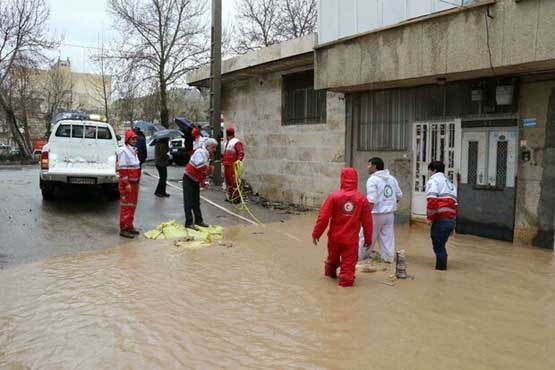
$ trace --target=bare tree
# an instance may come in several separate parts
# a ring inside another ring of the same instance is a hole
[[[160,114],[160,120],[163,127],[168,127],[169,122],[168,99],[168,88],[181,81],[186,73],[206,61],[209,48],[205,15],[207,2],[202,0],[109,0],[110,8],[116,20],[116,27],[122,35],[121,58],[135,61],[138,67],[145,75],[145,79],[157,81],[159,94]]]
[[[238,53],[244,53],[274,44],[284,40],[280,32],[280,17],[279,0],[236,0],[236,9],[240,22],[236,29],[236,45],[233,49]]]
[[[40,109],[40,98],[37,87],[38,71],[34,68],[32,63],[25,63],[28,61],[21,60],[11,68],[10,72],[4,81],[4,86],[8,92],[6,96],[8,105],[14,107],[14,112],[18,125],[18,130],[23,136],[26,143],[31,143],[31,138],[29,126],[29,118],[38,116]]]
[[[53,49],[56,45],[49,35],[48,28],[48,23],[50,12],[45,0],[0,0],[0,107],[4,112],[10,130],[15,141],[25,155],[30,157],[32,153],[31,141],[21,132],[16,114],[17,107],[13,105],[16,100],[9,98],[10,93],[8,89],[14,85],[7,83],[8,76],[13,76],[14,69],[19,66],[34,67],[45,60],[43,53],[44,49]]]
[[[47,76],[44,80],[44,84],[43,88],[46,104],[46,112],[44,117],[46,125],[46,130],[48,133],[51,129],[51,122],[54,116],[59,112],[65,110],[71,110],[73,107],[73,83],[70,71],[62,66],[60,59],[58,62],[47,71]]]
[[[111,122],[111,101],[114,90],[112,82],[112,76],[115,70],[114,61],[110,56],[102,41],[98,49],[98,53],[97,53],[91,57],[95,70],[96,74],[90,76],[91,98],[102,105],[104,111],[104,115],[109,122]]]
[[[233,50],[240,54],[306,35],[314,32],[316,23],[317,7],[317,0],[236,0],[236,6],[240,23],[235,29],[235,43]]]
[[[114,93],[118,96],[117,105],[117,115],[120,122],[128,121],[131,122],[137,118],[138,108],[138,99],[142,91],[143,81],[133,60],[129,61],[124,61],[124,63],[119,65],[120,66],[119,70],[115,71],[115,86]]]
[[[314,33],[316,27],[317,13],[317,0],[281,0],[280,7],[280,11],[281,15],[280,20],[280,33],[287,40],[301,37],[309,34]]]

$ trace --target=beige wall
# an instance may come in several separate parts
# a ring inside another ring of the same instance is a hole
[[[532,151],[532,160],[528,162],[519,161],[518,176],[518,188],[516,208],[515,233],[515,240],[529,244],[535,236],[538,228],[538,214],[539,200],[542,183],[543,165],[543,159],[546,130],[547,112],[550,95],[555,88],[555,80],[536,82],[523,82],[520,86],[520,118],[536,118],[537,126],[533,128],[520,128],[520,140],[526,141],[526,148]]]
[[[516,73],[524,68],[528,70],[544,70],[555,67],[555,28],[552,23],[555,18],[555,1],[528,0],[517,3],[513,0],[499,0],[489,9],[493,19],[487,18],[485,6],[478,7],[432,18],[373,33],[316,50],[315,82],[316,88],[347,89],[362,89],[431,83],[438,77],[457,79],[477,77],[491,74],[490,62],[486,32],[486,18],[489,27],[492,62],[497,74]]]
[[[222,110],[226,126],[236,127],[237,135],[246,146],[245,173],[246,180],[253,186],[254,191],[269,199],[305,205],[311,207],[319,207],[328,193],[339,188],[339,175],[345,161],[345,102],[342,94],[328,93],[327,108],[327,122],[322,124],[281,126],[281,93],[282,85],[280,73],[273,73],[261,78],[253,78],[226,84],[223,90]]]

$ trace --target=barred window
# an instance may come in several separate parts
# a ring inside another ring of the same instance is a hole
[[[303,72],[290,74],[283,76],[282,104],[282,125],[289,125],[312,124],[326,123],[326,91],[322,90],[314,91],[314,72],[311,70]]]
[[[358,149],[364,151],[374,150],[389,151],[403,151],[408,149],[409,134],[408,117],[406,106],[410,103],[409,96],[405,97],[405,91],[401,90],[390,90],[360,94],[359,112],[355,115],[359,118],[359,136]]]

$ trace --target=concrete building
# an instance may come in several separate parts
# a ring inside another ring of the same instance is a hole
[[[321,0],[319,19],[320,36],[314,48],[314,92],[327,95],[325,125],[283,125],[286,109],[288,73],[312,69],[311,55],[307,46],[293,55],[285,52],[292,45],[299,45],[300,40],[277,46],[224,63],[224,116],[233,124],[237,124],[244,139],[265,160],[248,165],[257,185],[268,190],[268,194],[295,201],[310,199],[307,204],[315,205],[336,186],[339,167],[351,164],[363,174],[370,156],[381,156],[400,182],[405,196],[400,206],[399,221],[423,219],[425,214],[425,184],[427,180],[427,163],[434,159],[446,162],[448,176],[459,185],[460,212],[457,228],[459,232],[552,248],[555,217],[555,27],[555,2],[547,0],[500,0],[464,1],[462,6],[454,6],[455,1],[403,0]],[[192,83],[206,81],[207,73],[190,74]],[[361,175],[360,187],[366,180]]]
[[[319,207],[328,193],[339,186],[339,172],[345,163],[345,103],[343,94],[314,90],[313,53],[315,42],[314,34],[303,38],[268,47],[249,54],[224,61],[222,68],[222,112],[226,127],[236,127],[237,135],[246,144],[245,176],[257,192],[269,199]],[[200,87],[208,87],[210,69],[206,67],[191,73],[187,76],[188,83]]]
[[[431,159],[442,159],[448,164],[450,177],[459,182],[461,204],[458,231],[462,232],[553,247],[554,199],[550,194],[554,189],[552,128],[554,106],[550,98],[555,90],[555,33],[552,24],[555,19],[555,2],[532,0],[525,1],[500,0],[496,1],[478,1],[465,7],[456,8],[319,44],[316,48],[315,88],[346,93],[347,111],[347,162],[361,168],[371,153],[386,157],[399,178],[405,179],[403,188],[412,198],[408,209],[412,218],[422,217],[425,210],[423,187],[426,180],[426,163]],[[332,17],[335,12],[332,6],[321,8],[321,17]],[[395,164],[406,162],[398,170]]]

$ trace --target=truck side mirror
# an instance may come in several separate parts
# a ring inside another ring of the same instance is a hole
[[[116,137],[117,141],[121,141],[122,138],[121,135],[117,134]]]

